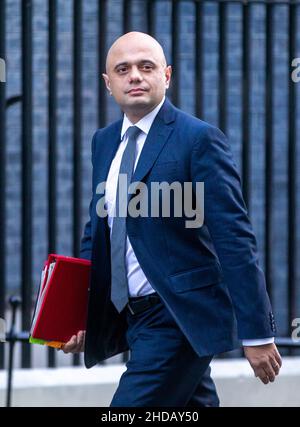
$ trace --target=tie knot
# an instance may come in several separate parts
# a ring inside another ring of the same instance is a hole
[[[130,139],[134,138],[135,139],[141,131],[141,129],[136,126],[132,126],[128,128],[127,131],[128,138]]]

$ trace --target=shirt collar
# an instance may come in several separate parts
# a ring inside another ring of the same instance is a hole
[[[124,115],[121,133],[121,140],[122,140],[127,130],[130,126],[136,126],[140,128],[146,135],[148,134],[152,124],[157,114],[165,100],[165,96],[164,96],[161,102],[149,113],[140,119],[137,123],[133,124],[125,114]]]

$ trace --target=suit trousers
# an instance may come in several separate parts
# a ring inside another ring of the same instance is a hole
[[[210,369],[209,365],[213,356],[200,357],[193,349],[173,318],[163,301],[159,298],[157,303],[136,314],[132,314],[127,307],[125,308],[128,325],[126,336],[130,351],[130,357],[126,365],[126,370],[120,378],[119,384],[110,404],[110,407],[155,407],[218,406],[219,403],[214,383],[210,377]]]

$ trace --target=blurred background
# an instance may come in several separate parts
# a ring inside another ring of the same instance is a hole
[[[0,397],[5,400],[8,367],[24,370],[76,366],[79,373],[83,362],[82,355],[73,356],[61,354],[48,348],[27,344],[27,336],[43,264],[50,252],[78,257],[83,227],[88,218],[88,208],[91,195],[91,139],[96,129],[121,117],[121,112],[112,97],[108,97],[101,75],[105,70],[106,49],[122,34],[133,30],[150,33],[162,44],[169,64],[173,67],[172,83],[167,95],[176,106],[219,127],[228,136],[242,180],[243,193],[257,239],[261,265],[264,271],[278,329],[277,340],[282,355],[287,357],[290,376],[295,377],[299,369],[300,346],[290,336],[300,317],[299,200],[300,158],[299,141],[300,119],[299,109],[300,91],[300,31],[300,1],[102,0],[0,0],[0,58],[5,61],[5,81],[0,82],[0,251],[0,316],[6,320],[8,342],[0,345]],[[234,378],[250,375],[242,363],[242,351],[236,351],[218,356],[216,376],[231,372]],[[124,353],[106,361],[99,369],[114,366],[119,369],[129,356]],[[15,299],[16,317],[12,331],[13,313],[9,298],[13,295],[20,296],[20,303]]]

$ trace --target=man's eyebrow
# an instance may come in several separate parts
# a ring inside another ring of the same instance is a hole
[[[152,60],[148,59],[143,59],[138,62],[139,64],[144,63],[151,63],[152,65],[156,65],[155,64]],[[124,61],[126,62],[122,62],[115,65],[114,69],[115,71],[118,67],[130,64],[131,63]]]

